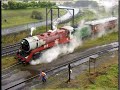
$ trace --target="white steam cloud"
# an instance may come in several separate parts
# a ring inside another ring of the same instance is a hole
[[[35,27],[31,27],[31,37],[32,35],[34,30],[36,30],[36,28]]]
[[[105,10],[107,13],[111,12],[112,8],[117,5],[118,5],[118,0],[102,0],[99,5],[102,6],[104,6]]]
[[[73,38],[69,44],[59,45],[56,46],[51,48],[52,49],[49,49],[42,53],[41,57],[36,60],[33,60],[29,63],[33,65],[34,65],[42,63],[49,63],[56,59],[59,55],[63,54],[64,55],[65,54],[72,53],[76,47],[77,47],[82,44],[82,42],[79,38],[79,41],[75,36],[74,39]]]
[[[56,59],[59,55],[63,55],[71,53],[75,50],[74,49],[81,45],[82,45],[82,41],[79,37],[81,36],[73,36],[72,40],[69,42],[69,44],[58,45],[51,48],[43,52],[41,56],[37,59],[35,60],[33,60],[29,63],[32,65],[36,65],[42,63],[49,63]],[[80,30],[84,24],[84,20],[80,22],[82,23],[78,26],[82,26],[78,29]],[[79,33],[78,35],[80,35]]]
[[[108,24],[109,23],[105,23],[103,24],[99,26],[98,25],[99,32],[98,33],[98,37],[100,37],[104,35],[106,35],[106,28]]]
[[[95,9],[97,8],[94,8],[90,6],[89,5],[88,9],[95,14],[95,17],[100,18],[103,16],[99,13],[99,11]]]

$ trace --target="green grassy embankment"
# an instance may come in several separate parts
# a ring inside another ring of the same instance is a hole
[[[97,46],[110,43],[113,42],[119,41],[118,40],[118,32],[114,32],[110,33],[104,36],[97,38],[93,39],[89,38],[87,40],[83,41],[83,42],[82,46],[80,46],[74,51],[82,51],[91,47]]]
[[[100,89],[105,90],[118,90],[118,64],[112,64],[114,65],[109,65],[106,69],[105,71],[99,71],[99,73],[103,73],[103,75],[98,75],[98,76],[94,78],[95,84],[94,85],[92,84],[88,85],[88,87],[87,88],[92,90],[96,90]]]
[[[13,57],[15,56],[4,56],[6,57],[2,57],[1,66],[2,64],[2,69],[12,65],[17,62],[15,58]]]
[[[11,27],[19,25],[27,24],[32,22],[35,23],[33,22],[45,21],[46,19],[46,8],[35,8],[33,9],[27,9],[13,10],[2,10],[2,29],[5,28]],[[41,12],[41,13],[43,17],[43,19],[41,20],[39,20],[31,18],[31,15],[33,10],[40,12]],[[63,15],[67,12],[64,10],[59,10],[62,12],[59,14]],[[54,10],[54,12],[53,16],[56,17],[57,17],[57,10]],[[49,13],[48,18],[50,18],[50,14]],[[4,21],[6,18],[7,22]]]

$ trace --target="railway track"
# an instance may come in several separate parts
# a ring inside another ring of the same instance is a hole
[[[92,52],[88,54],[78,58],[74,58],[73,60],[58,66],[59,67],[53,67],[55,68],[46,70],[46,73],[49,74],[53,74],[62,70],[66,68],[67,68],[68,64],[73,64],[73,66],[75,66],[74,62],[75,63],[79,61],[81,62],[78,64],[81,64],[89,61],[90,60],[82,61],[82,59],[89,57],[93,55],[99,55],[99,56],[105,53],[109,53],[108,52],[113,50],[114,49],[119,47],[117,46],[114,47],[110,47],[102,50],[102,48],[100,51],[94,52],[92,54]],[[17,86],[22,84],[25,83],[32,83],[32,80],[38,77],[40,75],[38,74],[34,76],[22,81],[18,83],[3,89],[7,90],[10,89],[12,90],[17,87]]]
[[[2,47],[2,56],[4,56],[14,54],[17,52],[20,46],[20,43],[15,43],[17,44],[9,45],[8,45],[4,47]]]
[[[20,62],[13,64],[13,65],[2,70],[2,78],[6,77],[8,74],[13,73],[15,68],[17,68],[20,64],[21,66],[21,62]],[[11,71],[12,71],[12,72],[11,73]]]

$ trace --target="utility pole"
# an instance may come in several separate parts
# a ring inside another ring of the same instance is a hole
[[[51,7],[51,30],[53,30],[53,11]]]
[[[118,36],[120,36],[120,12],[119,13],[118,17],[119,15],[118,20],[118,34],[119,32]],[[118,83],[118,90],[120,90],[120,65],[118,65],[119,67],[119,75],[118,78],[119,76],[118,80],[119,78]],[[118,63],[120,63],[120,46],[118,50],[119,50],[119,52],[118,55],[119,53],[118,58]],[[120,11],[120,5],[120,0],[119,0],[118,4],[119,8],[118,7],[119,10],[117,11]],[[119,39],[119,46],[120,44],[120,37]]]
[[[68,68],[69,75],[68,82],[70,82],[71,78],[71,67],[69,63]]]

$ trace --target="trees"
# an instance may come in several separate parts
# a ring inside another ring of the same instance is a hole
[[[20,2],[8,1],[8,5],[9,9],[23,9],[27,8],[27,4],[23,2],[23,3]]]
[[[8,4],[4,3],[3,4],[2,6],[5,10],[8,9]]]
[[[24,9],[29,7],[33,8],[38,7],[36,8],[40,7],[43,8],[55,6],[56,4],[55,3],[47,2],[38,2],[38,3],[33,1],[29,3],[26,2],[28,1],[24,2],[18,2],[12,1],[8,1],[8,4],[4,4],[4,2],[2,6],[4,9]]]

